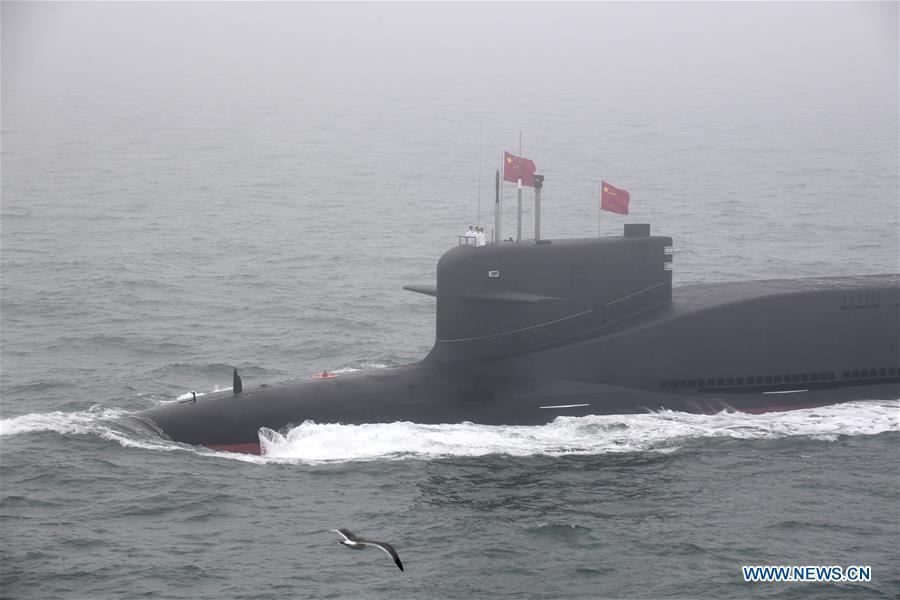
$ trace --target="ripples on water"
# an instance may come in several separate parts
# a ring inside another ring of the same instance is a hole
[[[769,415],[722,414],[706,416],[667,412],[642,415],[563,418],[542,427],[428,426],[406,423],[354,426],[303,424],[284,436],[262,431],[266,457],[234,455],[165,442],[132,421],[127,411],[98,407],[79,413],[34,414],[2,420],[4,563],[30,569],[5,568],[4,589],[15,597],[158,595],[171,598],[316,596],[417,597],[595,597],[597,590],[616,597],[693,596],[701,580],[706,595],[733,596],[747,593],[739,572],[741,564],[872,564],[876,582],[852,592],[878,598],[896,589],[897,534],[883,520],[900,502],[896,480],[883,474],[896,466],[900,402],[855,403]],[[394,542],[407,568],[401,579],[382,552],[346,553],[328,529],[343,526]],[[838,597],[852,588],[816,585],[812,597]]]
[[[632,192],[631,216],[603,215],[604,234],[619,234],[623,222],[652,222],[653,232],[675,238],[675,283],[898,272],[897,100],[846,86],[829,95],[782,90],[623,90],[583,69],[572,86],[532,85],[522,94],[492,93],[478,86],[421,88],[411,95],[355,87],[353,95],[309,87],[292,96],[238,84],[210,101],[146,89],[137,70],[133,78],[82,95],[53,76],[52,92],[36,94],[4,73],[0,285],[2,332],[0,384],[0,596],[14,598],[415,598],[776,597],[897,597],[900,586],[898,402],[859,403],[772,415],[662,413],[560,420],[542,427],[303,424],[287,432],[261,432],[265,457],[231,455],[169,443],[131,417],[141,409],[229,386],[234,366],[250,385],[307,377],[317,372],[389,367],[420,360],[434,339],[434,300],[399,290],[406,283],[433,283],[435,262],[468,224],[478,221],[491,228],[496,147],[514,148],[523,128],[525,152],[546,176],[541,230],[547,239],[597,235],[597,179],[601,176]],[[872,565],[874,580],[870,585],[749,585],[740,581],[741,564]],[[383,552],[349,552],[327,530],[341,526],[395,543],[408,570],[400,574]],[[508,185],[504,197],[504,232],[514,235],[514,193]],[[526,192],[524,229],[531,232],[533,215]]]

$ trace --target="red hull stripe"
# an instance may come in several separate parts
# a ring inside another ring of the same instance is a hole
[[[204,446],[212,450],[257,455],[261,455],[261,448],[259,442],[256,443],[231,444],[217,445],[206,445]]]

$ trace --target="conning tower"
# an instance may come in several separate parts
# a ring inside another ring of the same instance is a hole
[[[437,263],[437,287],[407,286],[410,290],[437,296],[435,345],[425,362],[451,362],[507,356],[556,344],[591,333],[650,309],[672,303],[672,241],[670,237],[650,236],[650,224],[626,224],[623,237],[507,242],[479,247],[461,245],[446,252]]]

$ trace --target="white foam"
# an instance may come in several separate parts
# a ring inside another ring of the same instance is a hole
[[[539,426],[491,426],[468,423],[428,425],[407,422],[355,425],[304,423],[283,433],[261,428],[259,437],[264,456],[260,457],[196,448],[164,440],[142,425],[126,411],[97,405],[87,411],[34,414],[0,420],[0,437],[51,431],[63,435],[90,435],[129,447],[167,451],[177,450],[255,463],[312,463],[416,458],[425,459],[453,456],[470,457],[497,454],[516,456],[543,455],[555,456],[604,454],[647,451],[665,453],[675,452],[688,441],[706,438],[768,439],[800,436],[826,441],[835,441],[847,436],[871,435],[891,431],[900,432],[900,400],[855,402],[816,408],[758,415],[722,412],[714,415],[698,415],[664,410],[651,414],[559,417],[550,424]]]
[[[648,451],[672,453],[687,441],[704,438],[766,439],[800,436],[823,440],[836,440],[843,436],[871,435],[888,431],[900,431],[900,400],[857,402],[818,408],[757,415],[722,412],[715,415],[701,415],[667,411],[647,414],[561,417],[544,426],[490,426],[467,423],[457,424],[425,425],[406,422],[356,425],[320,424],[309,421],[282,434],[265,428],[260,430],[260,443],[266,459],[314,462],[415,458],[425,459],[449,456],[480,456],[490,454],[503,454],[515,456],[597,454]]]
[[[227,391],[232,391],[234,387],[219,387],[217,384],[211,391],[203,392],[196,392],[196,396],[199,398],[204,396],[208,394],[212,394]],[[163,401],[162,404],[170,403],[176,401],[181,401],[191,399],[193,398],[193,392],[185,392],[177,397],[173,400]]]
[[[186,448],[185,446],[168,442],[154,435],[152,430],[136,427],[136,422],[125,420],[131,414],[124,410],[96,405],[86,411],[68,412],[35,413],[7,419],[0,419],[0,437],[43,432],[53,432],[63,435],[90,435],[118,443],[123,446],[166,451]]]
[[[84,433],[99,418],[113,418],[126,413],[116,409],[93,406],[90,410],[70,413],[62,412],[38,413],[0,420],[0,436],[15,435],[46,431],[52,431],[63,434]]]
[[[331,373],[337,375],[350,373],[359,372],[364,369],[347,366],[332,370]]]
[[[361,363],[358,367],[348,366],[340,367],[329,371],[330,373],[338,375],[378,369],[388,368],[388,365],[377,363]]]

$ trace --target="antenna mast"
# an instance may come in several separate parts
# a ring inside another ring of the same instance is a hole
[[[482,148],[483,150],[482,142],[483,124],[480,124],[479,129],[479,157],[478,180],[478,209],[476,223],[480,227],[481,194],[481,189],[482,183],[481,179],[482,173]]]

